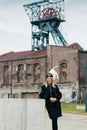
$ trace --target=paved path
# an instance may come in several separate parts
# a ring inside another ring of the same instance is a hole
[[[59,129],[57,130],[87,130],[87,115],[80,115],[68,113],[63,113],[63,116],[59,118],[58,122],[59,126]],[[46,129],[44,130],[52,130],[51,121],[46,113],[46,124],[45,122],[46,128],[45,126]]]
[[[59,117],[59,130],[87,130],[87,115],[79,115],[67,113],[63,113],[63,115],[60,119]]]

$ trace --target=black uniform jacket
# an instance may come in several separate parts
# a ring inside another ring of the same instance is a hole
[[[39,95],[41,99],[45,99],[46,103],[46,106],[49,116],[51,119],[56,118],[62,116],[61,109],[61,105],[60,100],[62,96],[62,94],[59,90],[58,86],[57,85],[51,86],[47,86],[43,85],[41,89],[41,91],[40,95]],[[54,102],[50,102],[50,97],[58,98],[56,99],[58,100]]]

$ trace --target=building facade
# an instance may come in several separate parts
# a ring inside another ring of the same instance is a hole
[[[57,66],[57,68],[55,69],[59,76],[59,79],[56,80],[57,85],[58,84],[63,95],[62,102],[76,102],[81,101],[79,102],[84,102],[85,96],[84,96],[85,91],[84,84],[85,78],[84,63],[86,63],[87,61],[87,52],[82,49],[76,42],[75,44],[74,44],[67,46],[57,46],[49,45],[46,50],[36,51],[30,51],[14,52],[10,52],[0,56],[0,97],[3,98],[7,98],[11,97],[18,98],[38,98],[38,94],[40,90],[41,86],[45,81],[46,74],[48,73],[50,69],[51,69],[55,66]]]

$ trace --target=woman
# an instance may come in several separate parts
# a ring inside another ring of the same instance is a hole
[[[61,100],[62,94],[59,90],[58,86],[55,84],[54,85],[53,76],[51,73],[48,73],[46,81],[46,83],[42,86],[40,96],[41,99],[45,99],[46,103],[46,106],[50,119],[52,119],[52,126],[53,130],[58,130],[58,126],[57,121],[58,117],[62,116],[61,109],[60,98]]]

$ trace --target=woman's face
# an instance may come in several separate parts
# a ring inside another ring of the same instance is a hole
[[[53,83],[53,79],[50,77],[48,77],[47,80],[47,84],[52,84]]]

